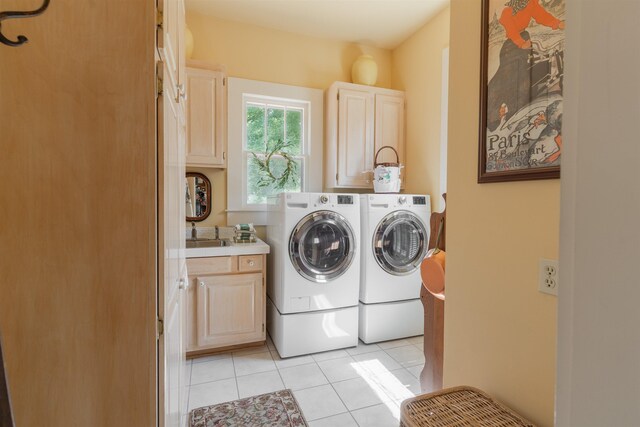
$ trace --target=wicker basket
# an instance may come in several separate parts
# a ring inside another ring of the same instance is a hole
[[[400,427],[460,427],[464,426],[483,427],[504,427],[519,426],[534,427],[534,425],[511,410],[497,402],[480,390],[466,386],[461,386],[442,390],[437,392],[417,396],[402,402]]]

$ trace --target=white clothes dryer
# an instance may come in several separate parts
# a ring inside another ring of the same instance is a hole
[[[424,312],[420,297],[421,286],[420,265],[428,250],[429,234],[428,222],[431,212],[430,197],[426,195],[382,194],[361,195],[361,217],[362,251],[359,322],[359,337],[366,343],[378,342],[423,334]]]
[[[267,328],[280,355],[285,357],[356,346],[358,338],[358,315],[360,260],[360,217],[359,196],[350,194],[296,193],[282,193],[270,201],[268,214],[267,239],[272,251],[269,257],[267,292]]]

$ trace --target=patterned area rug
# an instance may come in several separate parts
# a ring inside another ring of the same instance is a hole
[[[308,426],[296,401],[290,390],[279,391],[233,401],[211,406],[198,408],[191,411],[190,416],[190,427],[245,427],[249,426],[262,427],[304,427]]]

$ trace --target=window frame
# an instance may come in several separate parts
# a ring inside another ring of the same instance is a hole
[[[301,181],[301,191],[304,191],[308,177],[307,164],[308,166],[309,138],[308,131],[310,128],[310,102],[297,100],[259,96],[252,94],[243,94],[242,152],[243,160],[243,177],[247,178],[250,153],[259,153],[249,149],[247,131],[246,120],[249,106],[256,105],[265,108],[265,139],[268,127],[267,124],[267,112],[270,107],[283,109],[285,118],[284,132],[286,135],[286,112],[289,110],[302,110],[301,153],[290,157],[300,161],[302,173],[300,177]],[[242,187],[243,206],[248,210],[264,210],[264,203],[248,203],[248,181],[245,181]],[[276,155],[272,158],[283,158]]]
[[[256,225],[266,225],[267,204],[247,204],[247,169],[249,152],[247,145],[246,122],[247,104],[252,102],[262,104],[272,101],[274,105],[288,105],[292,108],[304,108],[303,118],[302,153],[299,157],[303,159],[301,192],[318,192],[322,190],[323,152],[324,131],[323,120],[323,90],[237,78],[228,78],[228,125],[227,210],[227,224],[252,222]]]

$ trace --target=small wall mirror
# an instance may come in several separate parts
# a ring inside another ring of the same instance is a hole
[[[185,182],[186,190],[186,220],[191,222],[196,221],[202,221],[208,217],[211,211],[211,184],[208,178],[204,174],[193,172],[187,172]]]

